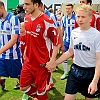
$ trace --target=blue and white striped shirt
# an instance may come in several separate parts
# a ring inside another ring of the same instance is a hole
[[[13,15],[12,13],[8,13],[4,21],[3,22],[0,18],[0,48],[1,48],[11,39],[11,35],[14,34],[18,34],[19,36],[20,30],[20,23],[17,16]],[[4,59],[2,60],[7,59],[18,59],[21,57],[20,53],[19,43],[20,44],[19,38],[18,41],[12,46],[14,47],[12,47],[5,52],[4,51],[1,55],[0,53],[0,59]]]
[[[63,37],[64,45],[68,46],[70,43],[70,36],[71,32],[74,28],[75,20],[76,16],[75,18],[75,14],[72,14],[72,16],[69,20],[67,15],[63,17],[62,22],[62,26],[64,29],[64,36]]]
[[[50,13],[47,9],[45,13],[45,14],[49,16],[54,22],[54,24],[56,27],[57,29],[60,25],[58,19],[56,15],[57,14]]]

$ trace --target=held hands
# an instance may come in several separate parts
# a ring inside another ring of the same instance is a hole
[[[55,60],[49,60],[51,61],[47,62],[45,67],[47,68],[49,72],[52,72],[56,70],[56,67],[57,63],[56,65]]]
[[[93,94],[98,90],[97,85],[97,83],[93,82],[91,82],[88,88],[88,93],[92,95]]]

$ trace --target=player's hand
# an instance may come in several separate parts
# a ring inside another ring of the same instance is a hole
[[[51,72],[52,72],[56,70],[56,66],[55,61],[50,60],[50,61],[46,63],[46,67],[50,73]]]
[[[91,82],[88,88],[88,93],[92,95],[93,94],[98,90],[97,85],[97,83],[93,82]]]

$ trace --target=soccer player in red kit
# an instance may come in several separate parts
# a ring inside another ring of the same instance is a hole
[[[48,72],[47,68],[52,69],[52,67],[56,59],[56,56],[58,52],[58,50],[60,46],[60,40],[59,35],[55,26],[54,27],[54,23],[51,18],[44,14],[39,10],[39,6],[41,2],[41,0],[24,0],[24,7],[23,7],[26,12],[26,14],[31,14],[31,16],[26,16],[24,22],[25,22],[26,40],[26,58],[23,65],[20,78],[20,87],[23,92],[29,95],[34,98],[37,98],[37,100],[48,100],[48,97],[46,91],[46,85],[50,77],[50,72]],[[53,42],[54,47],[53,52],[51,57],[51,49],[52,51],[51,45]]]
[[[24,61],[24,57],[23,59],[24,55],[24,51],[26,46],[26,41],[25,43],[26,39],[25,28],[24,22],[21,22],[20,29],[20,33],[21,31],[20,36],[20,44],[21,52],[23,57],[22,58]]]
[[[93,10],[92,11],[92,18],[90,22],[90,25],[95,28],[99,31],[100,31],[100,17],[99,13]],[[80,4],[86,4],[91,6],[92,2],[92,0],[80,0]],[[79,27],[78,26],[78,25],[75,21],[75,28]]]

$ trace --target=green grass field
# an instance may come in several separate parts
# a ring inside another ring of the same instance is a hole
[[[48,92],[49,98],[49,100],[63,100],[65,88],[66,80],[68,79],[62,80],[60,80],[60,78],[63,73],[63,68],[61,64],[60,64],[57,71],[52,73],[55,86]],[[21,100],[23,93],[19,90],[15,90],[12,88],[16,85],[17,79],[15,79],[7,78],[6,81],[6,90],[8,91],[2,91],[0,87],[0,100]],[[84,97],[80,94],[78,93],[76,96],[76,100],[84,100]],[[68,67],[69,69],[71,62],[72,64],[72,60],[70,59],[69,59],[68,63]],[[32,100],[34,99],[30,99],[28,100]],[[96,98],[95,100],[97,100]]]

